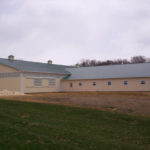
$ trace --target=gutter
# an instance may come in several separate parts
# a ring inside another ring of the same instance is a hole
[[[71,73],[62,74],[60,73],[56,73],[46,72],[42,72],[30,71],[20,71],[23,73],[39,73],[48,74],[59,75],[63,75],[68,76],[66,75],[71,75]]]

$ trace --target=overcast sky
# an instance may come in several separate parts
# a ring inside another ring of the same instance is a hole
[[[76,63],[83,59],[93,59],[102,60],[120,58],[129,58],[135,55],[144,55],[150,58],[150,0],[0,0],[0,57],[5,58],[10,54],[14,55],[16,59],[20,59],[45,62],[49,59],[53,60],[54,63],[71,65]]]

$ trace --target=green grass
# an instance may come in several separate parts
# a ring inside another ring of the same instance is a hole
[[[63,106],[43,104],[33,103],[19,102],[0,100],[0,150],[150,150],[150,118],[139,117],[131,116],[123,114],[101,111],[82,108],[78,108]]]

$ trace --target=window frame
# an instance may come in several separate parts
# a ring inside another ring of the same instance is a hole
[[[141,80],[140,84],[143,85],[147,84],[146,83],[146,81],[145,80]]]
[[[49,78],[48,81],[48,86],[51,87],[56,87],[56,79],[54,78]]]
[[[96,82],[93,82],[93,86],[96,86]]]
[[[42,85],[42,79],[40,78],[34,78],[34,87],[41,87]]]
[[[112,82],[110,81],[108,81],[107,84],[108,86],[112,86]]]
[[[122,83],[126,86],[128,85],[128,81],[126,80]]]
[[[83,85],[82,82],[79,82],[78,85],[81,86]]]

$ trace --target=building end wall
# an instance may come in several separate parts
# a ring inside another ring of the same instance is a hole
[[[0,64],[0,73],[6,73],[19,72],[15,69],[10,67]]]
[[[0,78],[0,91],[7,90],[9,91],[20,92],[20,77],[11,77],[9,78]]]

